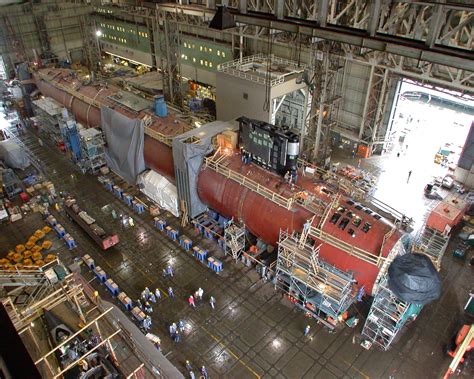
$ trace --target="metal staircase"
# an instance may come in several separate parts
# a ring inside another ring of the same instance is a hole
[[[231,221],[230,221],[228,225],[226,226],[224,231],[225,245],[225,252],[227,256],[227,254],[232,255],[233,259],[237,261],[240,257],[242,253],[245,249],[245,226],[239,226]]]
[[[378,285],[375,296],[361,334],[365,339],[362,346],[369,348],[374,345],[379,347],[384,350],[388,350],[396,337],[410,316],[418,314],[422,307],[402,301],[388,287],[388,280],[385,274]]]

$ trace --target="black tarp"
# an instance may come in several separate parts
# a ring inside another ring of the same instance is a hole
[[[402,300],[411,303],[425,305],[440,297],[441,289],[441,283],[438,273],[435,268],[429,257],[424,254],[406,254],[396,257],[389,267],[388,272],[388,287],[394,294]]]

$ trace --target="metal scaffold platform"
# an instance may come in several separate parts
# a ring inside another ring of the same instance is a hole
[[[416,236],[415,241],[412,248],[413,252],[420,253],[427,255],[431,260],[439,272],[441,266],[441,262],[444,254],[447,248],[449,241],[449,237],[442,234],[435,230],[430,228],[425,225]]]
[[[82,166],[84,170],[92,173],[96,173],[102,167],[106,165],[105,156],[105,151],[104,147],[105,143],[102,134],[99,130],[92,128],[87,129],[83,129],[79,130],[80,141],[81,145]]]
[[[332,329],[336,326],[339,316],[343,314],[354,301],[354,280],[353,276],[330,265],[319,258],[319,245],[315,246],[310,245],[307,241],[303,241],[294,234],[290,235],[287,231],[281,230],[278,245],[278,256],[276,268],[276,287],[288,295],[291,300],[297,305]]]
[[[385,275],[381,280],[377,287],[377,291],[365,323],[361,334],[365,339],[362,345],[368,349],[374,345],[379,347],[384,350],[388,350],[396,337],[407,321],[412,317],[416,317],[422,308],[422,305],[411,304],[400,299],[389,289],[387,276]]]
[[[226,255],[232,255],[233,259],[237,261],[245,250],[245,226],[240,226],[236,224],[231,220],[226,226],[224,231],[225,245],[225,251]]]

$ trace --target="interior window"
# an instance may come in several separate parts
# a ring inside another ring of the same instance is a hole
[[[364,211],[365,213],[369,215],[373,213],[370,209],[366,208]]]
[[[351,218],[355,215],[353,213],[349,211],[346,215],[346,217]]]
[[[348,229],[348,234],[352,236],[353,237],[355,237],[355,231],[351,228]]]
[[[381,216],[377,214],[373,214],[372,216],[377,220],[381,219]]]
[[[358,210],[362,210],[364,208],[359,204],[354,207]]]
[[[334,213],[330,221],[330,223],[335,224],[336,224],[339,219],[341,216],[341,214],[336,212],[337,213]]]
[[[355,204],[354,201],[350,200],[347,200],[346,203],[350,206],[354,205]]]

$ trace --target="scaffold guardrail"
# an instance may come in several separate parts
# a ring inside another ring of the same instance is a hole
[[[316,227],[310,225],[309,235],[321,241],[329,244],[347,253],[348,254],[378,267],[382,264],[385,258],[382,256],[377,256],[367,251],[354,246]]]

